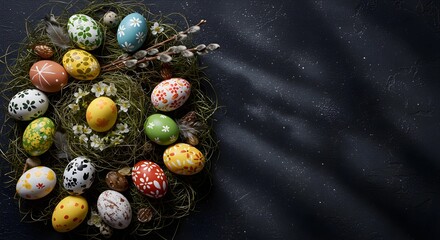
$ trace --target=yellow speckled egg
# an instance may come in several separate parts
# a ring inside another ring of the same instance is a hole
[[[46,117],[41,117],[32,121],[26,128],[23,134],[23,139],[22,141],[24,150],[31,156],[38,156],[46,152],[51,147],[55,133],[55,125],[52,120]]]
[[[88,212],[88,204],[85,198],[81,196],[67,196],[58,203],[53,212],[52,217],[52,225],[55,230],[59,232],[67,232],[72,230],[80,225],[86,217]]]
[[[103,132],[107,131],[111,129],[115,123],[117,119],[117,108],[115,102],[111,99],[107,97],[98,97],[91,102],[88,107],[86,113],[86,119],[89,126],[94,130],[98,132]]]
[[[69,75],[79,80],[92,80],[99,76],[100,70],[100,66],[98,60],[91,54],[86,51],[78,49],[72,49],[67,52],[63,57],[63,65]]]
[[[205,162],[205,158],[201,152],[196,148],[188,144],[184,143],[179,143],[174,145],[167,148],[163,155],[163,159],[166,166],[171,172],[182,175],[191,175],[195,174],[199,172],[203,169]]]

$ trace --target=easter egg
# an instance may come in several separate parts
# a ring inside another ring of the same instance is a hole
[[[84,156],[81,156],[76,158],[69,162],[64,171],[63,178],[63,185],[66,190],[71,194],[76,195],[80,195],[86,190],[91,187],[95,178],[95,168],[92,162]]]
[[[99,76],[100,70],[100,66],[98,60],[91,54],[86,51],[79,49],[72,49],[65,53],[63,57],[62,63],[69,75],[76,79],[81,80],[92,80]]]
[[[98,97],[91,102],[88,107],[86,113],[86,119],[89,126],[94,130],[98,132],[103,132],[107,131],[111,129],[115,123],[117,119],[117,108],[115,102],[111,99],[107,97]]]
[[[191,89],[191,85],[187,80],[180,78],[170,78],[172,79],[165,80],[159,83],[153,90],[151,94],[151,102],[155,108],[161,111],[172,111],[182,106],[186,101],[189,97]]]
[[[144,124],[144,131],[150,140],[160,145],[168,145],[174,143],[177,139],[179,135],[179,129],[177,124],[174,120],[167,116],[162,114],[153,114],[147,118]]]
[[[164,172],[161,167],[157,164],[151,161],[143,160],[135,164],[132,170],[132,178],[133,182],[138,190],[145,195],[154,198],[159,198],[163,197],[166,193],[168,189],[168,185],[167,178]]]
[[[182,175],[191,175],[195,174],[199,172],[203,169],[205,162],[205,158],[201,152],[196,148],[188,144],[184,143],[179,143],[174,145],[167,148],[163,155],[163,159],[166,166],[171,172]]]
[[[103,40],[103,32],[100,25],[96,21],[90,17],[86,15],[82,14],[73,14],[69,19],[67,25],[68,33],[72,41],[80,48],[86,50],[93,50],[97,48],[102,44]]]
[[[17,93],[17,94],[13,96],[8,105],[8,112],[14,119],[24,121],[32,120],[41,116],[47,111],[49,105],[49,101],[46,95],[42,92],[36,89],[27,89]]]
[[[85,198],[81,196],[67,196],[58,203],[53,212],[52,217],[52,225],[54,229],[58,232],[67,232],[72,230],[79,226],[83,221],[86,217],[88,212],[88,204]]]
[[[118,15],[114,12],[113,11],[109,11],[105,13],[103,17],[103,22],[106,26],[110,27],[114,27],[118,25],[119,23],[119,19]]]
[[[142,15],[138,13],[132,13],[123,18],[119,25],[117,33],[117,39],[118,43],[123,50],[127,52],[133,52],[139,49],[145,41],[148,31],[146,19]]]
[[[46,92],[56,92],[60,91],[63,87],[67,85],[69,76],[63,66],[62,66],[56,62],[49,60],[40,60],[32,65],[29,72],[30,78],[33,85],[40,90]]]
[[[55,125],[52,120],[46,117],[41,117],[32,121],[26,128],[23,134],[23,139],[22,141],[24,150],[31,156],[38,156],[46,152],[51,147],[55,133]]]
[[[44,197],[50,193],[54,188],[56,184],[56,176],[55,172],[51,169],[47,167],[43,166],[37,166],[26,171],[19,179],[16,186],[16,190],[19,196],[26,199],[39,199]]]
[[[130,204],[126,197],[120,193],[116,191],[112,190],[106,190],[99,195],[97,202],[97,206],[98,212],[102,220],[111,227],[118,229],[124,229],[128,227],[131,221],[132,217],[132,212]]]

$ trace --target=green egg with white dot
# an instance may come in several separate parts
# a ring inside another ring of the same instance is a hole
[[[153,114],[147,118],[144,124],[144,131],[150,140],[160,145],[169,145],[173,143],[178,139],[179,135],[179,129],[177,123],[171,118],[163,114]]]

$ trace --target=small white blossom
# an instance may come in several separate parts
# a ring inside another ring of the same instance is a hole
[[[165,29],[161,26],[160,26],[158,22],[156,22],[152,25],[154,26],[151,26],[150,30],[151,30],[153,35],[157,35],[158,33],[162,33],[164,30]]]
[[[164,119],[168,117],[164,115],[160,115],[160,118]]]
[[[74,93],[74,97],[76,98],[75,102],[78,104],[80,99],[88,95],[89,93],[88,91],[84,91],[80,88],[77,90],[79,91]]]
[[[111,144],[116,145],[114,146],[122,144],[124,142],[122,137],[120,136],[115,136],[117,137],[112,137],[111,140]]]
[[[104,93],[108,96],[115,96],[117,92],[117,90],[114,83],[110,83],[110,84],[106,89],[106,93]]]
[[[73,127],[72,125],[72,130],[73,130],[75,135],[79,135],[84,134],[84,126],[82,125],[74,125]]]
[[[87,136],[88,135],[82,134],[79,136],[79,141],[80,143],[84,143],[87,144],[88,140],[89,140]]]
[[[92,210],[90,218],[87,222],[88,225],[97,227],[101,227],[102,223],[102,220],[99,214]]]
[[[105,147],[103,139],[101,139],[98,135],[94,134],[90,137],[91,145],[91,147],[96,149],[100,149],[101,151],[105,149]]]
[[[85,134],[89,134],[92,133],[92,129],[86,126],[83,126],[83,131]]]
[[[153,129],[155,125],[155,124],[151,122],[150,123],[149,122],[147,126],[149,129]]]
[[[136,34],[136,39],[138,43],[143,43],[146,37],[147,36],[143,33],[145,32],[139,32],[137,33]]]
[[[122,134],[128,133],[129,132],[129,128],[128,124],[124,123],[118,123],[116,126],[117,129],[117,133]]]
[[[95,95],[95,97],[99,97],[103,95],[106,91],[108,87],[108,85],[104,83],[100,82],[98,83],[97,83],[93,85],[92,86],[91,93],[92,91]]]
[[[160,137],[157,137],[153,140],[157,143],[160,144],[161,142],[159,138]]]
[[[127,100],[119,99],[117,100],[117,104],[119,107],[119,112],[127,112],[128,110],[131,106],[130,102]]]
[[[71,103],[73,104],[69,104],[68,106],[72,111],[73,113],[77,113],[80,109],[79,105],[75,103]]]

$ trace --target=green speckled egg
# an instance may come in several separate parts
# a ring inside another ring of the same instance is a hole
[[[150,140],[160,145],[169,145],[175,142],[179,136],[179,130],[178,126],[175,121],[171,118],[165,115],[161,114],[153,114],[147,118],[144,124],[144,131]]]
[[[31,156],[38,156],[44,153],[51,147],[55,133],[55,125],[52,120],[46,117],[41,117],[32,121],[26,128],[23,135],[23,146],[25,151]]]

